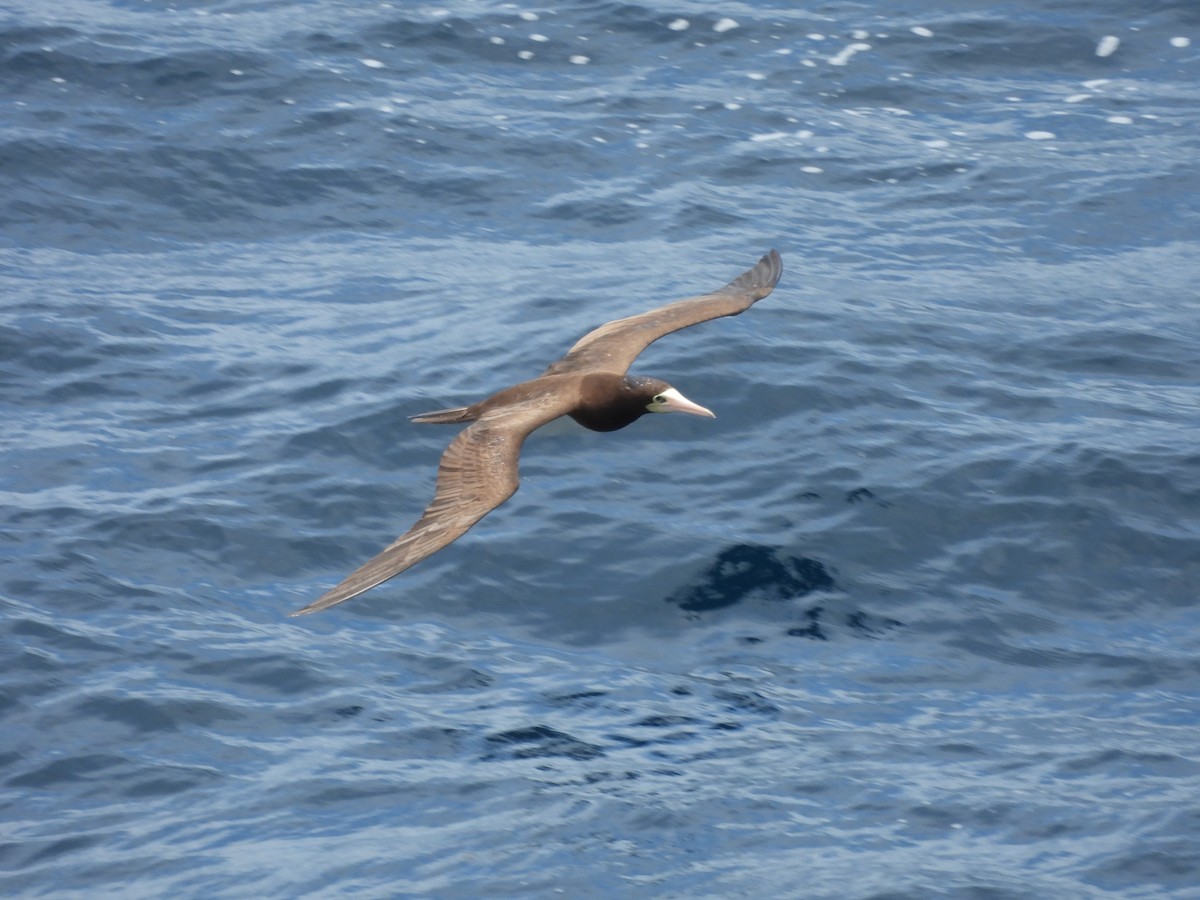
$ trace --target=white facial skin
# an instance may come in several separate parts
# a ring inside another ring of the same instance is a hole
[[[668,388],[655,396],[646,408],[651,412],[658,413],[679,412],[715,418],[714,414],[709,410],[690,401],[674,388]]]

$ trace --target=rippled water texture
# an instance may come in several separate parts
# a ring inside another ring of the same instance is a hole
[[[0,25],[0,539],[1,892],[20,897],[1194,897],[1200,881],[1200,445],[1198,17],[1194,3],[868,4],[607,4],[101,3],[10,6]],[[409,425],[406,415],[472,401],[537,373],[595,324],[723,284],[774,246],[785,258],[781,287],[746,315],[703,325],[657,343],[638,362],[719,417],[652,417],[613,435],[556,422],[526,443],[520,493],[459,542],[384,586],[320,616],[286,619],[409,526],[431,494],[436,461],[453,428]]]

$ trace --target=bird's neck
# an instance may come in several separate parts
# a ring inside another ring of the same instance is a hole
[[[624,376],[606,373],[594,373],[586,376],[581,383],[579,404],[570,414],[575,421],[591,430],[605,432],[618,430],[630,424],[648,412],[643,398],[632,389]]]

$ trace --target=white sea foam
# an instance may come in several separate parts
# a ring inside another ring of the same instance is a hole
[[[872,49],[871,45],[864,42],[856,42],[848,45],[841,51],[827,61],[832,65],[841,66],[846,65],[853,56],[860,52]]]

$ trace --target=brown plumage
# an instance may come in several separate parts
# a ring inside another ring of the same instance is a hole
[[[712,417],[712,412],[691,402],[662,380],[625,374],[631,364],[648,345],[667,334],[710,319],[739,314],[772,291],[783,271],[779,254],[772,250],[748,271],[716,291],[608,323],[588,333],[538,378],[515,385],[471,406],[425,413],[411,418],[418,423],[472,423],[453,440],[441,458],[434,499],[411,529],[317,600],[290,615],[313,613],[343,602],[387,580],[457,539],[489,512],[510,498],[519,485],[518,464],[522,443],[532,431],[565,414],[591,430],[616,431],[649,412],[684,412]]]

